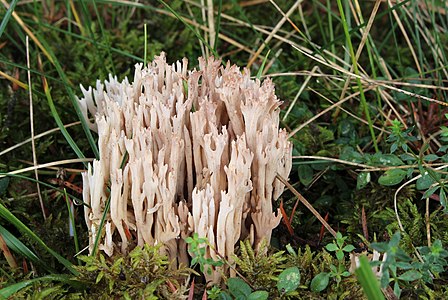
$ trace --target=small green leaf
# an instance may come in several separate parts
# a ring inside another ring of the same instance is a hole
[[[350,252],[354,250],[355,248],[353,245],[349,244],[350,245],[346,245],[342,250],[345,252]]]
[[[266,291],[256,291],[252,293],[245,299],[250,300],[264,300],[268,299],[269,295],[270,294]]]
[[[324,290],[328,285],[330,277],[330,274],[325,272],[322,272],[317,275],[312,279],[310,289],[311,287],[311,291],[316,292],[320,292]]]
[[[222,291],[219,295],[219,298],[217,299],[222,300],[232,300],[232,297],[226,292]]]
[[[423,194],[422,199],[424,199],[428,198],[436,192],[440,187],[441,186],[434,186],[425,191],[424,196]]]
[[[396,266],[401,269],[404,270],[408,270],[413,268],[411,264],[407,262],[398,261],[397,263],[396,261]]]
[[[129,294],[128,291],[125,291],[123,295],[123,298],[126,300],[131,300],[132,299]]]
[[[297,257],[297,254],[293,248],[289,243],[288,245],[287,243],[286,248],[289,254],[295,257]]]
[[[99,268],[97,266],[93,265],[94,266],[90,266],[86,267],[86,271],[91,272],[95,271]]]
[[[0,179],[0,195],[3,195],[6,191],[9,185],[10,179],[9,177],[5,177]]]
[[[439,195],[439,199],[440,203],[444,209],[445,213],[447,209],[447,207],[446,194],[444,188],[441,188],[440,191]]]
[[[338,272],[338,270],[335,265],[331,264],[330,267],[331,273],[333,274],[337,274]]]
[[[338,249],[337,245],[333,243],[330,243],[326,245],[325,248],[329,251],[333,252],[337,250],[338,250]]]
[[[390,248],[391,247],[395,247],[398,246],[399,243],[401,239],[401,235],[399,231],[395,232],[397,233],[394,233],[390,240],[388,244]]]
[[[344,271],[341,275],[344,277],[347,277],[351,275],[352,274],[348,271]]]
[[[104,272],[102,270],[98,275],[96,279],[96,282],[94,283],[98,284],[104,276]]]
[[[110,293],[114,290],[113,289],[115,282],[114,280],[110,280],[108,285],[109,289],[109,293]]]
[[[424,172],[420,178],[416,180],[416,186],[417,190],[425,190],[431,187],[432,184],[436,182],[435,181],[428,172]]]
[[[282,294],[288,293],[297,289],[300,283],[301,276],[298,267],[291,267],[282,271],[278,277],[277,288],[281,295]]]
[[[423,160],[427,162],[431,162],[439,159],[439,156],[435,154],[427,154],[429,155],[425,155],[423,159]]]
[[[362,172],[358,174],[357,179],[357,190],[363,189],[366,185],[370,182],[371,178],[370,172]]]
[[[397,277],[401,280],[408,281],[408,282],[417,280],[421,278],[422,276],[423,275],[419,272],[415,270],[410,270]]]
[[[244,299],[251,294],[252,290],[250,286],[240,278],[236,277],[237,278],[229,278],[227,282],[228,287],[230,292],[234,297],[238,298],[240,297]]]
[[[399,169],[388,169],[383,175],[382,174],[378,180],[378,183],[385,186],[392,186],[397,184],[401,182],[405,177],[407,173],[405,170]]]
[[[397,281],[394,284],[394,293],[398,299],[400,298],[401,294],[401,289]]]
[[[373,249],[379,252],[384,253],[388,251],[389,249],[389,245],[387,243],[383,242],[378,242],[380,243],[371,243],[370,246]]]
[[[313,170],[310,166],[306,165],[299,165],[298,169],[298,173],[300,181],[304,186],[308,186],[313,180]]]
[[[338,250],[337,249],[336,254],[337,259],[341,261],[342,259],[343,261],[344,254],[342,250]]]
[[[403,165],[403,161],[397,156],[393,154],[388,154],[376,153],[375,155],[374,153],[373,160],[375,161],[379,164],[381,165],[392,166],[398,166]]]

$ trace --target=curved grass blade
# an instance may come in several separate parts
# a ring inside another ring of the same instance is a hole
[[[38,278],[23,281],[10,285],[0,290],[0,299],[7,299],[22,289],[35,283],[41,281],[57,281],[68,284],[74,287],[79,289],[84,287],[85,285],[79,281],[73,280],[70,276],[61,274],[55,274],[53,275],[48,275]]]
[[[261,77],[263,73],[265,66],[266,62],[271,50],[269,49],[265,57],[264,58],[262,63],[257,73],[256,78],[260,80]]]
[[[41,264],[42,266],[48,270],[51,270],[46,263],[42,260],[32,251],[24,244],[12,234],[5,228],[4,227],[0,225],[0,233],[5,241],[10,250],[24,257],[33,262]]]
[[[71,101],[76,113],[79,120],[80,120],[90,146],[95,155],[98,160],[99,156],[99,152],[94,138],[85,118],[82,113],[79,104],[73,91],[71,85],[58,60],[52,51],[51,48],[45,40],[41,38],[40,41],[45,47],[47,50],[49,58],[56,69],[66,89],[68,96]],[[71,147],[76,146],[77,151],[73,148],[77,154],[79,158],[84,158],[84,156],[77,146],[71,137],[68,141]],[[44,89],[46,96],[51,98],[49,91],[48,85],[45,77],[43,77],[43,81]],[[66,138],[67,138],[66,134],[69,134],[65,129],[65,135],[63,130],[63,125],[61,128],[62,121],[58,125]]]
[[[73,267],[72,263],[63,257],[46,245],[44,241],[41,239],[31,230],[23,223],[16,217],[4,206],[0,203],[0,216],[9,222],[18,229],[18,230],[27,235],[38,244],[54,257],[69,270],[72,274],[77,275],[78,273]]]

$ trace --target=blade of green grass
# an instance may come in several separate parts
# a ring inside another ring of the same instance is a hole
[[[359,257],[360,263],[360,267],[356,269],[355,273],[357,277],[358,281],[361,285],[365,294],[369,300],[383,300],[385,299],[381,290],[377,279],[372,270],[367,258],[364,256]]]
[[[95,141],[89,128],[86,120],[82,114],[79,104],[74,94],[72,89],[68,85],[68,81],[59,63],[55,60],[56,61],[55,65],[57,65],[56,69],[57,69],[59,74],[60,74],[62,79],[66,82],[66,89],[69,93],[69,97],[74,107],[78,117],[86,134],[89,144],[91,148],[94,153],[96,158],[99,158],[99,152]],[[63,130],[68,133],[64,126],[62,122],[58,125],[61,129],[61,133]],[[72,140],[74,144],[79,149],[74,141]],[[83,158],[81,155],[79,158]],[[51,99],[51,94],[50,97]]]
[[[74,240],[75,252],[78,253],[80,252],[78,237],[76,227],[73,209],[73,205],[71,202],[71,200],[68,195],[65,188],[64,189],[64,197],[66,201],[68,211],[69,215],[69,221],[73,230],[73,236]],[[78,264],[81,264],[81,262],[78,258]]]
[[[53,256],[73,274],[77,275],[78,273],[73,267],[72,263],[60,255],[49,247],[31,230],[23,223],[16,217],[4,206],[0,202],[0,216],[2,217],[15,227],[21,232],[27,235],[49,253]]]
[[[80,159],[81,158],[85,158],[85,156],[81,150],[79,148],[76,143],[68,132],[60,118],[58,113],[55,107],[50,91],[50,89],[45,80],[44,85],[44,89],[47,99],[48,104],[50,108],[52,114],[61,132],[69,144],[70,146]],[[84,164],[87,168],[87,163],[84,162]]]
[[[145,22],[144,27],[144,40],[145,38],[144,43],[144,67],[148,66],[147,65],[147,41],[148,37],[147,32],[147,25]]]
[[[95,142],[86,121],[83,116],[79,106],[79,104],[71,88],[67,78],[60,65],[50,48],[45,41],[46,40],[41,39],[42,43],[48,51],[46,51],[46,54],[55,67],[59,74],[65,86],[77,114],[80,120],[89,142],[94,153],[97,158],[99,157],[99,153]],[[79,148],[76,146],[77,149],[75,151],[79,157],[84,157],[80,152]],[[19,66],[22,68],[26,69],[25,67]]]
[[[217,46],[219,39],[219,35],[221,22],[222,4],[222,0],[218,0],[218,8],[216,24],[216,30],[215,37],[214,42],[215,40],[214,47],[215,52],[217,52]]]
[[[356,75],[360,75],[354,50],[351,40],[350,36],[347,22],[345,16],[344,9],[342,5],[341,0],[337,0],[339,10],[341,17],[341,19],[349,49],[351,58],[352,60],[353,70]],[[364,110],[365,115],[369,125],[369,129],[372,139],[373,144],[376,152],[379,152],[376,136],[374,131],[369,109],[365,96],[363,87],[361,81],[361,80],[358,76],[356,79],[359,91],[360,92],[361,104]]]
[[[108,199],[107,199],[103,214],[99,225],[97,231],[95,239],[94,244],[92,251],[90,255],[93,256],[95,256],[97,252],[100,239],[102,234],[102,230],[104,226],[105,220],[110,208],[111,197],[109,195]]]
[[[111,70],[113,74],[116,74],[115,65],[113,62],[113,60],[110,47],[110,40],[106,38],[106,35],[101,17],[101,15],[96,4],[96,1],[89,1],[93,6],[98,22],[100,29],[102,40],[106,42],[107,44],[106,50],[108,54],[108,57],[112,63],[111,64],[112,70]],[[84,3],[84,1],[81,1],[81,3]]]
[[[28,259],[29,260],[40,264],[48,270],[51,270],[46,263],[42,260],[24,244],[12,234],[5,228],[4,227],[0,225],[0,233],[5,241],[10,250]]]
[[[329,31],[329,35],[330,41],[334,41],[335,37],[334,36],[334,32],[332,24],[333,24],[333,16],[331,8],[331,0],[327,0],[327,8],[328,22],[329,26],[328,27]],[[334,43],[331,43],[330,48],[331,52],[334,54],[336,54],[336,48]],[[334,63],[335,63],[335,59],[336,58],[332,57],[329,59]],[[336,73],[336,70],[333,70],[333,75],[337,74]]]
[[[6,13],[3,17],[3,19],[0,25],[0,39],[10,19],[18,0],[13,0],[10,4],[8,9]]]
[[[263,60],[261,65],[257,73],[256,78],[260,80],[261,77],[263,73],[264,68],[271,50],[269,49],[266,55]]]
[[[109,189],[109,194],[104,210],[99,226],[97,230],[97,234],[95,238],[94,245],[93,250],[92,248],[91,256],[95,256],[98,249],[99,241],[101,237],[102,230],[108,213],[109,213],[111,198],[110,191]],[[129,153],[125,152],[120,167],[121,170],[128,158],[128,154]]]
[[[56,274],[52,275],[48,275],[41,277],[22,281],[8,286],[0,290],[0,299],[7,299],[11,297],[16,293],[22,289],[35,283],[42,281],[57,281],[65,283],[75,287],[79,289],[85,287],[85,284],[78,281],[74,280],[69,276],[62,274]]]

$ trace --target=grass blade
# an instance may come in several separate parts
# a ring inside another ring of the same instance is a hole
[[[64,197],[66,202],[69,215],[70,228],[71,227],[73,232],[69,234],[73,234],[75,250],[76,253],[79,253],[80,251],[78,238],[75,221],[74,214],[74,208],[72,200],[69,197],[65,188],[64,189]],[[78,263],[81,264],[81,262],[78,258]]]
[[[85,156],[81,150],[79,148],[76,143],[68,132],[59,116],[55,106],[47,83],[45,79],[44,82],[44,88],[45,94],[47,98],[47,101],[51,111],[51,113],[57,124],[60,129],[61,132],[69,144],[70,146],[79,158],[85,158]],[[84,162],[84,165],[87,166],[87,163]]]
[[[263,60],[261,65],[257,73],[256,78],[260,80],[261,77],[263,73],[264,68],[271,50],[269,49],[266,55]]]
[[[357,62],[353,46],[352,44],[348,26],[341,0],[337,0],[337,2],[346,38],[352,61],[353,70],[355,74],[359,76],[360,74],[358,67],[358,62]],[[376,152],[379,152],[378,144],[377,143],[377,139],[373,127],[372,118],[371,120],[369,109],[366,98],[365,99],[364,89],[361,82],[361,80],[358,76],[356,79],[359,91],[360,92],[361,104],[364,109],[364,112],[369,125],[369,130],[371,134],[373,144]]]
[[[18,0],[13,0],[10,4],[8,9],[5,15],[4,16],[2,21],[0,25],[0,39],[10,19]]]
[[[218,3],[218,8],[216,24],[216,30],[214,42],[214,49],[216,53],[217,51],[217,46],[219,38],[219,35],[221,23],[222,5],[222,0],[219,0]]]
[[[81,122],[82,126],[88,140],[90,146],[95,155],[96,158],[99,158],[99,153],[98,148],[87,123],[82,113],[78,102],[69,83],[69,81],[57,59],[52,51],[48,51],[52,59],[54,65],[59,75],[64,83],[66,90],[78,117]],[[76,149],[80,152],[75,151],[80,158],[84,158],[82,153],[77,146],[75,142],[72,139],[73,144],[69,142],[72,147],[76,145]],[[44,83],[44,90],[48,100],[49,92],[48,85],[45,78]],[[63,127],[67,135],[68,134],[63,125],[61,121],[58,125],[61,129],[61,131],[67,139],[67,137],[62,129]],[[43,39],[42,43],[49,49],[51,49]],[[82,154],[82,156],[78,155]],[[51,100],[51,94],[50,97]]]
[[[0,216],[2,217],[18,229],[18,230],[27,235],[53,256],[71,272],[72,274],[77,275],[78,273],[73,267],[72,263],[47,246],[37,235],[16,217],[4,206],[0,203]]]
[[[38,278],[23,281],[10,285],[0,290],[0,299],[7,299],[22,289],[35,283],[41,281],[57,281],[72,285],[77,288],[80,288],[84,286],[81,282],[74,280],[69,276],[60,274],[53,275],[49,275]]]
[[[383,300],[385,299],[381,290],[377,279],[372,270],[367,258],[364,256],[360,256],[360,267],[356,269],[355,273],[359,282],[363,289],[365,294],[369,300]]]
[[[20,255],[26,258],[31,261],[38,263],[45,267],[47,266],[44,261],[43,261],[33,252],[25,245],[5,228],[4,227],[0,225],[0,233],[5,241],[7,245],[11,250]]]
[[[97,231],[95,239],[93,248],[91,254],[91,256],[95,256],[98,249],[100,239],[102,235],[102,231],[104,227],[105,220],[110,208],[111,197],[109,195],[108,199],[107,199],[103,214],[99,225]]]

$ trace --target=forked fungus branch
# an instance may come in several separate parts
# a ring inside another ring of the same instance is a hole
[[[88,125],[99,134],[100,159],[94,161],[83,175],[83,199],[91,206],[85,209],[85,217],[90,234],[90,252],[93,246],[107,202],[110,197],[110,207],[100,241],[100,249],[110,256],[117,252],[126,253],[136,245],[163,243],[162,251],[171,259],[173,268],[181,263],[188,266],[189,256],[184,239],[194,233],[207,238],[213,247],[207,249],[207,257],[218,259],[216,251],[231,263],[235,245],[240,240],[248,238],[256,248],[263,239],[270,240],[272,231],[280,222],[281,215],[273,210],[272,203],[283,193],[284,185],[274,178],[277,173],[287,179],[292,165],[292,145],[287,139],[287,132],[279,128],[279,101],[275,94],[273,83],[268,78],[262,83],[250,78],[249,69],[242,72],[234,65],[222,66],[220,60],[199,58],[199,70],[188,71],[186,58],[168,66],[163,52],[146,68],[137,63],[133,83],[126,80],[120,82],[112,75],[104,84],[98,81],[95,89],[82,89],[84,97],[79,100],[86,120],[94,115],[96,121]],[[222,274],[233,275],[227,267],[215,267],[207,279],[219,283]]]

